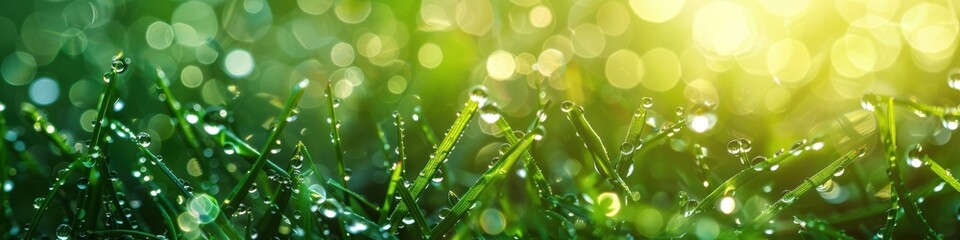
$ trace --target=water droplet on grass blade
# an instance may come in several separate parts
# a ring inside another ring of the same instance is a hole
[[[143,147],[149,147],[152,142],[152,140],[149,134],[145,132],[141,132],[136,136],[136,140],[137,144]]]
[[[44,199],[45,198],[39,197],[38,197],[34,199],[33,207],[36,209],[40,209],[41,205],[42,206]]]
[[[56,231],[56,235],[58,239],[63,240],[65,240],[69,238],[72,231],[72,229],[68,224],[64,223],[57,227]]]
[[[129,63],[131,62],[130,58],[120,57],[114,59],[111,65],[111,66],[113,70],[114,71],[118,73],[124,73],[128,68]]]
[[[947,78],[949,87],[958,90],[960,90],[960,71],[954,71],[949,74]]]
[[[763,169],[763,163],[764,163],[768,160],[766,157],[762,156],[755,156],[751,161],[751,165],[752,165],[754,170],[757,171],[762,171]]]
[[[85,177],[82,177],[77,180],[77,187],[82,190],[87,189],[89,183],[89,179]]]
[[[729,141],[727,147],[728,153],[732,154],[733,155],[739,154],[741,151],[742,146],[740,141],[738,139],[734,139],[734,140]]]
[[[648,108],[652,108],[653,104],[653,99],[649,97],[643,97],[641,100],[641,105],[645,108],[650,109]]]
[[[921,145],[917,144],[908,152],[907,158],[906,160],[908,165],[914,168],[918,168],[923,165],[923,154],[922,152],[923,150]]]
[[[952,131],[957,129],[960,125],[960,116],[956,116],[952,114],[949,113],[941,117],[941,123],[943,127],[948,129]]]
[[[575,106],[576,105],[572,102],[568,100],[561,103],[560,108],[562,112],[568,112],[572,111]]]
[[[485,87],[481,85],[477,85],[479,86],[474,86],[470,91],[470,100],[478,103],[482,105],[486,103],[488,99],[488,94]]]
[[[633,144],[629,142],[624,142],[620,147],[620,151],[622,155],[628,155],[634,152],[635,148]]]
[[[492,124],[499,120],[501,116],[499,112],[499,109],[493,104],[488,104],[483,106],[480,110],[480,118],[486,122],[487,123]]]

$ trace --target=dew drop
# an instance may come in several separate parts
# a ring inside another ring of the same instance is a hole
[[[757,171],[762,171],[763,169],[763,163],[764,163],[768,160],[766,157],[762,156],[757,156],[752,159],[750,164],[752,165],[754,170]]]
[[[77,180],[77,185],[78,189],[83,190],[87,189],[89,183],[89,179],[85,177],[82,177]]]
[[[149,134],[145,132],[141,132],[136,136],[136,140],[137,144],[143,147],[149,147],[152,142],[152,140]]]
[[[698,203],[696,200],[687,200],[683,205],[683,213],[685,217],[689,217],[693,215],[697,209]]]
[[[960,90],[960,71],[954,71],[948,75],[948,86],[953,89]]]
[[[482,105],[486,103],[488,99],[488,95],[487,92],[486,87],[485,87],[481,85],[477,85],[479,86],[474,86],[470,91],[470,100],[478,103]]]
[[[678,116],[682,116],[684,113],[684,108],[679,106],[675,109],[675,114]]]
[[[124,73],[128,68],[128,66],[130,62],[130,58],[115,58],[113,61],[111,66],[113,70],[114,71],[118,73]]]
[[[565,101],[561,103],[560,108],[562,112],[568,113],[568,112],[572,111],[575,106],[575,105],[573,102],[569,101]]]
[[[295,108],[291,110],[291,113],[285,118],[286,122],[292,122],[297,120],[300,113],[299,109]]]
[[[624,142],[620,147],[620,151],[622,155],[628,155],[633,153],[635,149],[634,145],[632,143],[628,142]]]
[[[415,223],[415,221],[413,217],[411,216],[407,216],[402,219],[403,224],[410,225]]]
[[[110,82],[113,77],[111,72],[106,72],[108,73],[104,73],[102,79],[104,82],[105,83],[110,83]]]
[[[914,168],[918,168],[923,165],[923,154],[922,152],[923,150],[921,145],[918,144],[908,152],[907,160],[907,164]]]
[[[731,155],[736,155],[740,153],[742,148],[741,142],[737,139],[735,139],[730,141],[729,140],[727,147],[728,153],[733,154]]]
[[[842,176],[844,174],[845,170],[844,168],[838,168],[833,174],[833,176],[838,177]]]
[[[649,97],[644,97],[641,99],[641,103],[643,107],[648,109],[653,107],[653,99]]]
[[[752,145],[751,141],[745,138],[741,138],[739,139],[740,145],[740,152],[745,153],[750,152],[752,149]]]
[[[784,193],[783,197],[779,200],[782,202],[786,204],[790,204],[794,202],[796,200],[796,196],[794,192],[787,190],[785,190]]]
[[[38,197],[34,199],[33,207],[36,209],[40,209],[41,205],[42,206],[44,199],[45,198],[39,197]]]
[[[960,116],[955,115],[951,114],[947,114],[942,117],[941,118],[941,123],[943,127],[948,129],[952,131],[957,129],[960,125]]]
[[[499,112],[499,110],[495,105],[491,104],[488,104],[483,106],[480,110],[480,118],[486,122],[487,123],[492,124],[499,120],[501,116]]]
[[[57,227],[56,231],[56,235],[58,239],[63,240],[65,240],[69,238],[70,234],[72,231],[72,229],[68,224],[64,223]]]

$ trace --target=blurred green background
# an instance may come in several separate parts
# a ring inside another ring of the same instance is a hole
[[[861,108],[860,97],[869,92],[953,107],[960,102],[947,77],[960,72],[957,67],[958,23],[956,1],[846,0],[758,0],[754,1],[636,0],[618,1],[464,0],[381,1],[361,0],[115,1],[57,0],[53,1],[5,1],[0,8],[0,98],[10,130],[3,136],[16,150],[34,154],[47,172],[63,161],[19,113],[21,103],[29,102],[44,110],[72,144],[89,137],[103,83],[101,76],[118,50],[132,59],[132,71],[122,75],[114,117],[153,137],[152,151],[164,154],[165,163],[204,192],[221,197],[233,186],[218,184],[216,175],[187,173],[190,157],[153,83],[158,70],[168,77],[174,94],[186,108],[202,112],[223,106],[234,114],[237,132],[257,148],[265,140],[269,125],[293,84],[305,78],[314,83],[300,103],[301,116],[286,130],[280,159],[287,159],[297,141],[303,141],[314,153],[324,176],[335,176],[334,152],[330,143],[322,85],[330,83],[341,102],[338,112],[348,167],[353,171],[349,187],[375,201],[381,200],[389,174],[385,163],[397,157],[377,142],[376,125],[391,130],[394,110],[409,118],[423,118],[439,134],[449,127],[473,85],[483,85],[514,127],[525,126],[533,119],[540,102],[569,100],[583,105],[590,120],[611,152],[616,152],[627,131],[631,114],[645,96],[655,99],[648,121],[654,130],[684,117],[697,120],[666,144],[644,152],[628,182],[642,193],[644,204],[620,215],[634,224],[640,236],[657,236],[672,215],[677,193],[684,190],[694,199],[702,198],[720,182],[744,168],[737,159],[726,152],[727,141],[743,137],[753,141],[752,155],[770,155],[802,139],[825,136],[825,148],[812,156],[787,163],[773,174],[765,174],[736,192],[736,213],[716,213],[691,236],[710,239],[757,214],[760,209],[843,153],[865,144],[870,154],[833,180],[839,186],[835,192],[820,192],[802,199],[781,216],[812,214],[830,222],[857,237],[870,235],[883,223],[888,200],[874,196],[889,184],[872,114]],[[582,179],[596,177],[582,143],[558,108],[548,108],[547,137],[532,151],[558,192],[588,199],[609,186],[582,186]],[[503,140],[497,127],[478,120],[471,124],[446,166],[444,186],[430,189],[420,203],[433,219],[446,203],[446,189],[462,193],[487,167]],[[945,167],[953,168],[960,153],[951,139],[954,132],[941,119],[917,116],[904,109],[898,117],[898,141],[902,147],[919,144]],[[3,190],[11,192],[16,222],[28,222],[34,197],[45,193],[49,182],[24,172],[24,164],[14,160]],[[920,204],[932,226],[947,237],[957,237],[957,192],[930,195]],[[112,148],[113,166],[129,186],[128,199],[145,198],[147,192],[129,173],[138,155],[134,148]],[[414,178],[432,150],[418,127],[408,127],[408,178]],[[707,148],[705,188],[692,154],[695,143]],[[936,178],[931,172],[908,169],[908,186],[923,186]],[[246,169],[247,164],[221,158],[209,166]],[[495,236],[505,230],[483,228],[486,235]],[[501,221],[508,227],[519,220],[508,218]],[[522,192],[507,184],[507,192]],[[142,214],[157,214],[145,207]]]

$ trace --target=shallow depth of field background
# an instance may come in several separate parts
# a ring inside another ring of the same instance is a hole
[[[333,148],[330,143],[322,86],[329,81],[341,103],[338,109],[347,163],[352,172],[349,187],[379,204],[389,177],[385,162],[397,157],[378,144],[375,125],[393,129],[391,113],[397,111],[410,120],[415,105],[422,104],[422,116],[439,135],[449,127],[473,85],[486,85],[492,100],[515,127],[527,126],[536,113],[538,101],[553,100],[546,125],[547,135],[532,151],[557,192],[588,199],[611,188],[602,185],[586,191],[577,181],[597,174],[584,158],[586,151],[557,105],[565,99],[581,104],[610,152],[617,152],[634,110],[645,96],[655,100],[648,122],[655,127],[678,120],[677,112],[702,119],[662,146],[643,153],[627,183],[642,193],[642,205],[623,212],[643,237],[661,234],[675,207],[678,192],[685,191],[694,199],[702,198],[719,183],[745,167],[725,150],[730,139],[747,138],[754,143],[750,155],[769,155],[801,139],[830,134],[820,152],[785,164],[775,173],[763,174],[735,193],[735,209],[728,215],[715,210],[697,223],[692,237],[711,238],[753,217],[768,204],[843,153],[866,144],[869,156],[856,161],[834,180],[838,190],[807,195],[776,218],[789,226],[791,215],[814,215],[858,238],[870,235],[884,222],[888,200],[876,196],[889,183],[873,118],[859,103],[865,93],[875,93],[937,105],[956,106],[960,101],[960,92],[948,86],[948,75],[958,72],[958,8],[955,1],[848,0],[826,1],[802,0],[708,1],[683,0],[553,1],[527,0],[431,0],[413,1],[313,0],[268,1],[264,0],[136,1],[41,0],[4,2],[0,8],[0,98],[11,131],[2,134],[17,149],[35,154],[47,172],[62,161],[19,114],[20,103],[29,102],[44,110],[71,143],[89,138],[103,84],[101,76],[118,50],[132,59],[132,70],[120,77],[116,118],[150,134],[154,141],[148,148],[163,155],[166,163],[198,190],[222,198],[233,186],[217,185],[212,175],[187,169],[190,158],[152,81],[158,68],[169,77],[176,97],[189,108],[225,106],[234,113],[239,133],[258,149],[268,132],[267,127],[292,86],[304,78],[314,83],[301,101],[299,119],[287,128],[278,162],[284,166],[296,142],[302,140],[313,153],[326,177],[336,176]],[[503,140],[497,128],[480,120],[472,122],[444,170],[444,188],[462,193],[484,171]],[[937,118],[923,118],[905,111],[898,115],[898,140],[901,146],[924,145],[924,150],[945,167],[955,170],[960,154],[953,133]],[[30,220],[34,198],[46,193],[47,183],[25,173],[15,160],[3,190],[11,192],[14,217],[19,225]],[[947,238],[958,237],[957,193],[948,190],[922,198],[920,205],[931,225]],[[130,173],[138,152],[120,147],[112,149],[111,168],[119,172],[131,200],[149,197]],[[417,127],[407,127],[409,163],[406,176],[414,178],[432,150]],[[428,218],[437,219],[438,210],[447,206],[446,192],[432,185],[419,202]],[[708,188],[698,174],[691,148],[695,143],[707,148]],[[937,178],[929,171],[908,168],[905,173],[908,186],[919,187]],[[495,214],[490,224],[477,227],[493,237],[515,222]],[[249,165],[223,159],[216,166],[243,170]],[[520,193],[519,184],[496,185],[496,191]],[[55,222],[63,216],[51,210],[43,222]],[[910,234],[909,222],[900,221],[899,234]],[[794,235],[797,227],[784,226],[777,234]],[[705,104],[716,107],[703,113],[689,110]],[[149,216],[157,213],[144,206],[135,212]]]

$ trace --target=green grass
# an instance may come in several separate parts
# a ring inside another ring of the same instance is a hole
[[[601,238],[626,235],[644,238],[691,237],[685,233],[702,231],[705,222],[719,223],[717,237],[763,238],[784,227],[771,222],[792,217],[800,235],[848,240],[866,235],[892,239],[896,234],[921,234],[925,238],[943,238],[924,212],[921,197],[938,198],[960,192],[960,183],[950,172],[951,165],[941,165],[918,146],[910,148],[897,145],[896,106],[930,117],[949,119],[956,115],[956,110],[870,94],[864,99],[874,112],[880,143],[852,149],[835,141],[837,133],[800,141],[774,155],[766,155],[756,142],[751,161],[740,137],[733,141],[742,149],[735,154],[723,154],[727,145],[691,137],[699,133],[687,129],[691,119],[681,111],[671,124],[648,105],[633,110],[618,134],[591,125],[592,115],[570,100],[554,107],[548,99],[534,106],[526,129],[518,130],[511,126],[511,110],[498,108],[483,86],[470,89],[465,103],[443,135],[435,135],[419,100],[395,109],[391,119],[373,119],[369,145],[342,141],[342,124],[366,125],[366,121],[341,123],[337,118],[339,101],[327,81],[320,104],[306,110],[322,110],[330,131],[329,145],[309,146],[305,138],[290,142],[289,128],[321,128],[323,122],[295,121],[313,113],[299,110],[302,98],[308,97],[307,80],[296,82],[263,138],[245,129],[200,117],[194,109],[182,108],[163,73],[153,76],[170,122],[169,138],[153,140],[142,119],[109,110],[118,97],[119,68],[108,72],[88,145],[54,125],[49,113],[27,102],[19,105],[21,116],[56,158],[38,160],[28,152],[11,151],[11,140],[5,138],[0,149],[0,165],[22,164],[25,174],[44,176],[44,167],[54,171],[47,190],[39,199],[22,233],[9,237],[38,238],[52,231],[59,237],[162,239],[329,238],[393,239],[398,238],[446,239],[515,237],[520,238]],[[892,188],[890,200],[858,199],[864,206],[841,217],[802,213],[814,203],[797,203],[827,181],[859,177],[836,173],[869,161],[868,147],[879,145]],[[795,179],[801,183],[765,204],[722,216],[715,211],[723,198],[736,197],[742,209],[747,199],[772,197],[748,188],[770,183],[778,168],[795,168],[802,158],[837,158],[815,173]],[[671,169],[681,176],[675,192],[664,190],[649,175],[665,156],[687,164],[694,158],[693,168]],[[373,173],[361,177],[382,178],[382,183],[360,187],[349,184],[349,166]],[[561,151],[584,163],[573,176],[558,158]],[[413,141],[407,135],[404,113],[409,113],[424,141]],[[922,188],[907,184],[909,174],[930,174]],[[917,160],[931,171],[904,171],[902,164]],[[644,230],[651,210],[661,223],[651,233]],[[849,223],[875,218],[875,223],[852,232]],[[239,117],[240,109],[218,108],[213,113]],[[498,152],[497,162],[468,161],[487,157],[482,152]],[[548,121],[547,112],[560,110],[568,119]],[[129,208],[132,194],[144,205],[135,211]],[[578,148],[557,148],[552,141],[568,141]],[[463,171],[472,164],[490,166],[482,171]],[[3,214],[2,225],[12,225],[16,216]],[[158,153],[183,147],[166,160]],[[7,205],[13,198],[3,191],[0,201]],[[134,172],[135,178],[118,177],[116,172]],[[329,146],[331,150],[312,155],[310,150]],[[289,156],[279,153],[282,147],[295,148]],[[259,150],[248,143],[256,140],[265,142]],[[606,143],[615,135],[613,154]],[[6,132],[6,118],[1,118],[0,132]],[[476,138],[471,131],[492,131]],[[733,172],[728,178],[713,167]],[[903,217],[914,229],[898,224]],[[13,177],[4,170],[0,182]],[[57,201],[64,205],[65,212],[55,209]],[[947,185],[957,192],[942,193]],[[431,184],[442,173],[442,183]],[[392,130],[378,126],[392,123]],[[301,130],[299,137],[312,137]]]

